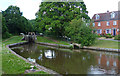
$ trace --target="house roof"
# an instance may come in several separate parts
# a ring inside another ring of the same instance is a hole
[[[91,18],[96,22],[103,21],[116,20],[120,20],[120,11],[113,11],[115,14],[115,18],[111,18],[111,13],[113,12],[108,12],[104,13],[94,14],[95,15]],[[97,21],[96,19],[96,15],[99,15],[100,17]]]

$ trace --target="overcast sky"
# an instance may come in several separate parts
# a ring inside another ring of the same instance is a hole
[[[24,16],[28,19],[35,19],[35,13],[38,11],[39,7],[40,4],[42,0],[4,0],[0,1],[0,10],[4,11],[9,5],[15,5],[19,7],[21,12],[23,12],[23,16]],[[88,13],[89,11],[88,15],[92,18],[93,15],[97,13],[103,13],[108,11],[106,10],[113,11],[117,11],[118,9],[118,3],[120,0],[82,0],[85,2],[87,9]]]

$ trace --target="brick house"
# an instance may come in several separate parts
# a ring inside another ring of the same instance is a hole
[[[94,16],[92,18],[94,22],[93,25],[94,28],[95,26],[96,32],[98,35],[108,34],[109,33],[114,36],[117,35],[118,35],[118,34],[120,31],[119,32],[120,24],[119,26],[120,22],[120,11],[116,11],[110,12],[108,11],[105,13],[94,14]]]

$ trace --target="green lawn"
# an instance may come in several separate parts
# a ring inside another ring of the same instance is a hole
[[[48,74],[48,73],[41,71],[38,72],[30,73],[27,74],[40,74],[40,73],[44,74]]]
[[[1,76],[2,72],[2,43],[0,43],[0,76]],[[1,39],[0,42],[2,42]]]
[[[54,76],[54,75],[46,73],[47,72],[39,71],[40,72],[29,73],[25,75],[29,76],[30,73],[30,75],[31,76],[31,74],[35,74],[35,76],[37,75],[38,73],[38,76],[53,76]],[[39,74],[43,74],[41,75],[39,75]]]
[[[96,40],[95,44],[91,46],[93,47],[106,48],[111,48],[118,49],[118,47],[119,49],[118,44],[120,44],[120,42],[113,41],[107,40]]]
[[[10,52],[6,47],[6,45],[14,43],[23,42],[22,40],[21,42],[22,37],[18,36],[14,36],[14,37],[7,39],[4,41],[2,41],[2,52],[0,52],[0,56],[2,53],[2,73],[5,74],[21,74],[25,72],[25,70],[30,69],[30,66],[31,64],[25,62],[25,61],[11,53]],[[41,74],[44,72],[39,72]]]
[[[57,39],[56,39],[45,37],[38,36],[37,38],[37,42],[44,42],[49,43],[58,44],[69,45],[69,43],[65,41]]]

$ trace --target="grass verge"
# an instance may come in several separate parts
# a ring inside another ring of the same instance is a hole
[[[42,42],[49,43],[58,44],[69,45],[69,43],[68,42],[57,39],[53,39],[48,37],[44,37],[38,36],[37,38],[37,42]]]
[[[23,60],[10,52],[6,47],[6,45],[15,43],[24,42],[20,40],[23,38],[19,36],[14,36],[14,37],[7,39],[4,41],[2,41],[2,45],[1,44],[0,46],[2,46],[2,53],[1,51],[0,54],[2,54],[2,74],[22,74],[26,71],[24,70],[30,69],[30,65],[32,64],[27,63]],[[39,74],[42,74],[44,72],[39,72]]]
[[[120,43],[120,42],[107,40],[96,40],[95,44],[94,44],[91,46],[89,47],[94,47],[103,48],[107,48],[120,49],[118,46]]]

